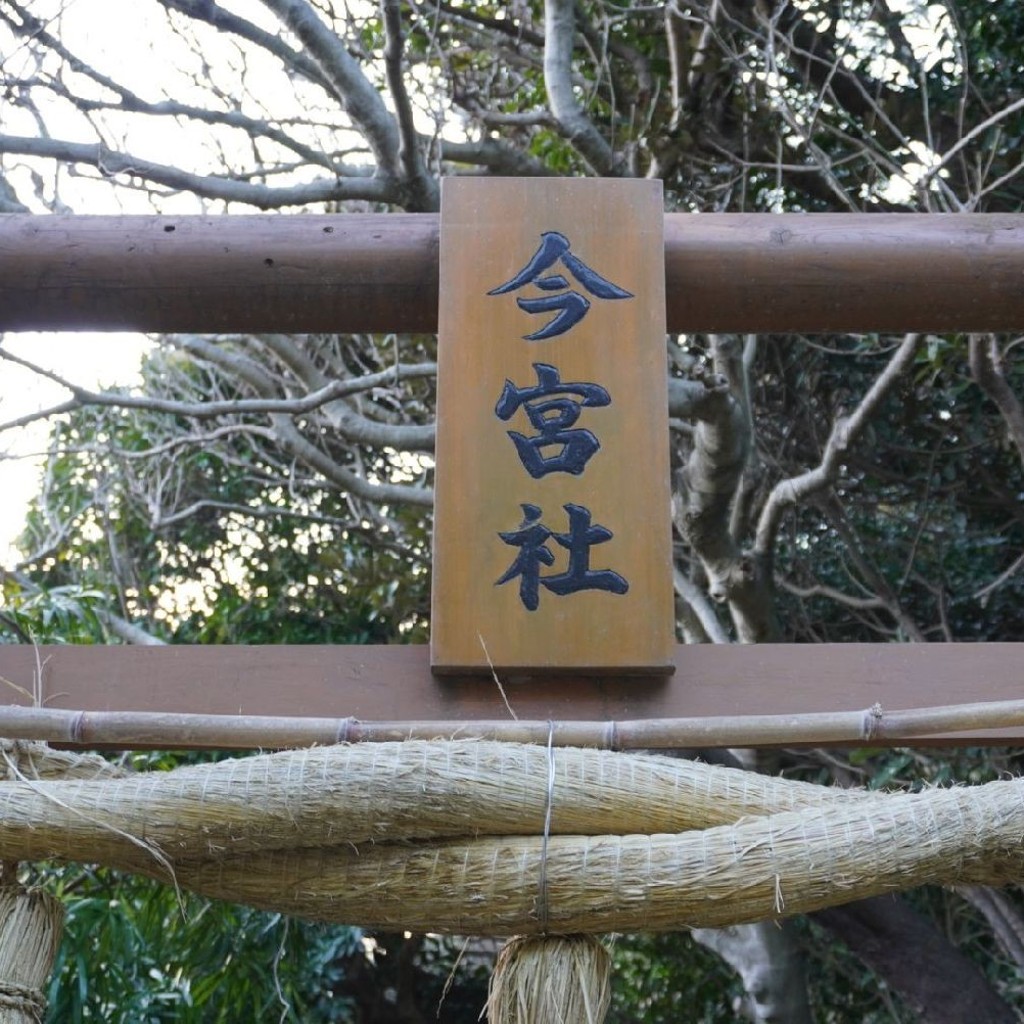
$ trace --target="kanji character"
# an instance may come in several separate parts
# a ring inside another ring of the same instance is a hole
[[[530,612],[539,608],[539,587],[543,586],[556,595],[564,596],[584,590],[600,590],[620,595],[628,591],[629,584],[619,573],[607,569],[595,570],[590,569],[590,547],[613,538],[612,532],[602,525],[591,525],[591,511],[585,507],[570,503],[563,506],[568,516],[569,528],[567,533],[556,533],[540,522],[543,513],[540,507],[532,504],[521,504],[524,520],[517,530],[498,533],[503,542],[520,549],[511,566],[495,583],[500,585],[519,577],[519,598]],[[552,538],[569,553],[567,571],[545,577],[541,575],[541,566],[553,566],[555,556],[547,545]]]
[[[507,432],[515,445],[524,467],[533,478],[539,478],[551,472],[566,472],[576,475],[581,474],[590,458],[600,449],[600,441],[589,429],[573,428],[584,406],[599,407],[609,405],[611,400],[607,390],[596,384],[584,382],[562,383],[557,367],[543,363],[533,363],[539,384],[520,388],[508,379],[495,408],[496,415],[503,420],[509,420],[521,406],[525,407],[528,418],[538,434],[529,437],[516,431]],[[559,448],[555,453],[544,456],[544,449]]]
[[[580,293],[570,289],[569,281],[561,274],[546,274],[559,260],[575,279],[594,297],[610,300],[632,298],[632,294],[604,278],[571,253],[569,240],[561,232],[542,232],[540,247],[525,266],[508,281],[487,293],[492,296],[506,294],[532,283],[541,290],[561,293],[537,298],[517,298],[518,307],[529,313],[558,312],[542,329],[522,337],[530,341],[545,340],[565,333],[578,323],[590,308],[590,301]]]

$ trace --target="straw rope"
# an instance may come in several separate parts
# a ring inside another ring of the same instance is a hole
[[[800,806],[826,806],[864,797],[862,793],[776,779],[673,758],[466,740],[324,747],[227,760],[212,764],[103,780],[29,781],[0,786],[0,859],[74,858],[84,851],[99,861],[114,857],[128,845],[124,832],[157,845],[170,857],[191,858],[300,846],[324,846],[445,836],[540,835],[550,808],[550,834],[617,834],[684,831]]]
[[[0,779],[16,779],[18,772],[29,778],[40,779],[67,779],[71,778],[94,779],[104,778],[109,779],[126,775],[125,770],[96,754],[55,750],[44,742],[0,739]]]
[[[5,1022],[24,1019],[41,1022],[49,1002],[39,989],[7,983],[0,981],[0,1020]]]
[[[115,779],[0,782],[0,860],[57,857],[108,864],[167,880],[169,861],[178,885],[207,895],[313,919],[384,928],[495,935],[656,930],[720,926],[780,917],[923,884],[1003,884],[1024,879],[1024,779],[912,794],[878,794],[819,787],[676,759],[563,748],[457,741],[318,748]]]
[[[556,933],[655,930],[723,926],[786,916],[924,884],[1003,884],[1024,877],[1024,849],[1021,845],[1024,791],[1019,783],[993,783],[985,787],[903,795],[813,813],[787,812],[734,825],[673,835],[550,837],[547,847],[548,926]],[[177,863],[180,885],[208,895],[324,921],[465,934],[537,934],[541,929],[534,904],[543,848],[541,838],[509,837],[465,841],[267,852],[223,860]],[[138,867],[158,876],[152,865]]]

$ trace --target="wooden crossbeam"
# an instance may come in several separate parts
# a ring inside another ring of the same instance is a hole
[[[0,218],[0,330],[135,330],[153,332],[239,332],[436,331],[438,318],[438,217],[430,214],[165,216],[41,216],[8,214]],[[1024,215],[819,214],[667,214],[664,221],[668,328],[673,331],[778,332],[1015,330],[1024,326]]]
[[[461,723],[504,718],[511,707],[521,720],[616,721],[857,711],[878,703],[888,710],[1019,699],[1021,645],[1018,644],[693,646],[677,649],[672,678],[435,679],[425,647],[0,647],[0,676],[12,703],[89,711],[123,711]],[[0,219],[0,330],[282,331],[436,331],[438,314],[438,219],[433,215],[118,217],[44,217],[8,215]],[[1017,215],[669,215],[664,219],[668,326],[671,331],[778,332],[1012,330],[1024,327],[1024,217]],[[1024,743],[1024,725],[919,739],[919,742]]]
[[[879,703],[886,711],[1021,698],[1021,644],[892,644],[681,646],[675,651],[676,674],[668,679],[589,678],[502,679],[463,676],[439,680],[432,676],[426,646],[178,646],[154,647],[0,645],[0,673],[8,702],[28,706],[36,698],[43,707],[95,711],[135,711],[213,715],[302,717],[370,722],[449,722],[454,735],[461,724],[510,718],[509,705],[521,720],[589,721],[777,715],[860,710]],[[1024,725],[915,739],[916,746],[954,742],[959,745],[1023,743]],[[908,745],[906,740],[877,740],[872,745]],[[185,739],[164,746],[205,746]]]

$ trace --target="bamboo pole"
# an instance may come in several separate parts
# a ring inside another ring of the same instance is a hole
[[[492,675],[437,679],[430,673],[428,645],[193,645],[141,646],[0,644],[0,690],[11,703],[30,703],[29,693],[38,693],[38,706],[96,711],[126,710],[242,716],[258,715],[329,719],[333,729],[344,715],[365,722],[445,722],[511,718]],[[749,715],[855,710],[882,701],[888,710],[1020,699],[1021,643],[823,644],[678,645],[674,654],[675,673],[671,679],[646,679],[617,676],[501,678],[507,699],[518,719],[536,721],[696,718],[720,721],[740,711]],[[957,735],[957,744],[1024,744],[1024,725]]]
[[[438,316],[438,217],[432,214],[163,216],[43,216],[9,214],[0,219],[0,330],[109,330],[237,332],[436,331]],[[667,314],[669,330],[745,332],[1014,330],[1024,326],[1024,216],[1012,214],[667,214],[665,220]]]
[[[922,739],[936,733],[957,733],[1024,724],[1024,699],[889,711],[878,705],[862,710],[797,714],[606,721],[541,721],[507,720],[364,722],[351,718],[241,716],[120,711],[112,712],[7,706],[0,708],[0,737],[122,749],[140,747],[242,749],[276,749],[338,743],[449,739],[477,739],[623,750],[629,749],[706,747],[892,743],[901,739]]]

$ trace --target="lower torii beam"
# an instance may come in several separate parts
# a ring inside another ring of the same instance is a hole
[[[442,722],[449,735],[473,734],[474,723],[518,719],[524,722],[615,722],[658,719],[706,720],[711,728],[741,716],[855,713],[879,704],[885,712],[1020,699],[1020,644],[950,644],[689,645],[676,647],[676,672],[671,678],[500,678],[469,676],[438,680],[431,673],[426,646],[60,646],[0,645],[0,679],[13,705],[92,712],[151,712],[168,714],[331,719],[325,741],[337,736],[337,723],[347,718],[369,723]],[[975,728],[951,734],[938,729],[913,741],[919,747],[943,742],[963,745],[1024,743],[1024,726],[1018,721],[1003,728]],[[820,733],[802,732],[799,743],[837,743],[822,717]],[[185,728],[176,741],[161,742],[164,747],[209,746],[209,739],[190,737]],[[908,745],[907,738],[886,737],[884,731],[870,740],[872,746]]]

